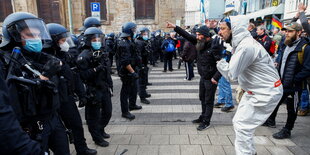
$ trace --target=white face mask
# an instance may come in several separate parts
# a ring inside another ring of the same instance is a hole
[[[68,52],[68,51],[70,47],[70,45],[66,42],[63,43],[58,46],[61,48],[61,51]]]

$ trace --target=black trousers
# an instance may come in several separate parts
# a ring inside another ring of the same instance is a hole
[[[86,139],[85,139],[83,127],[81,117],[80,115],[73,96],[69,95],[68,98],[68,102],[66,103],[61,103],[61,107],[60,108],[59,113],[66,127],[67,128],[72,130],[74,141],[74,145],[77,153],[78,152],[82,152],[86,150],[84,149],[87,149]]]
[[[288,114],[287,120],[285,126],[286,129],[291,130],[293,129],[295,121],[296,121],[298,108],[298,101],[300,100],[301,92],[296,92],[294,93],[284,93],[279,103],[271,115],[268,119],[270,121],[275,121],[276,116],[279,108],[281,104],[285,101],[286,101],[287,114]]]
[[[165,52],[164,55],[164,70],[167,70],[167,64],[170,71],[171,70],[173,69],[172,64],[173,52]]]
[[[137,87],[138,83],[137,79],[132,78],[128,77],[122,78],[121,77],[122,85],[122,86],[120,94],[121,110],[123,114],[128,113],[129,111],[129,106],[135,107],[134,106],[136,105],[137,95]]]
[[[91,99],[85,106],[85,117],[88,127],[90,133],[94,142],[100,142],[104,141],[102,136],[104,128],[106,127],[110,120],[112,115],[112,110],[111,95],[108,89],[100,90],[97,89],[95,93],[95,98],[92,102]]]
[[[204,122],[207,123],[209,123],[211,119],[213,112],[214,101],[217,85],[214,84],[210,81],[212,80],[206,80],[202,78],[200,78],[199,89],[199,96],[201,103],[202,108],[202,112],[199,118]]]
[[[142,68],[139,72],[138,87],[139,97],[141,98],[145,98],[147,94],[146,89],[148,81],[148,69],[149,68],[146,67]]]
[[[48,152],[48,149],[51,149],[55,155],[68,155],[70,154],[69,147],[68,138],[63,125],[58,115],[56,114],[54,114],[49,120],[45,121],[43,121],[42,144],[42,149],[46,151],[44,152]]]

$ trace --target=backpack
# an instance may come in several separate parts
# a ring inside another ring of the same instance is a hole
[[[269,50],[270,51],[266,51],[269,52],[272,54],[275,54],[276,50],[276,42],[272,40],[271,43]],[[263,38],[263,42],[265,43],[267,35],[266,34]]]
[[[304,44],[302,48],[302,50],[297,53],[298,57],[298,60],[301,65],[303,64],[304,56],[305,49],[308,44]],[[309,76],[306,80],[309,85],[310,83],[310,78]],[[303,85],[304,88],[307,88],[305,87],[307,86]]]
[[[166,52],[171,52],[175,51],[175,45],[174,45],[172,40],[168,40],[168,44],[165,49]]]

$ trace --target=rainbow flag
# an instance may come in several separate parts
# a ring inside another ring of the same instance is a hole
[[[273,14],[272,21],[272,25],[280,29],[282,29],[282,23],[281,23],[279,18],[278,18],[274,15]]]

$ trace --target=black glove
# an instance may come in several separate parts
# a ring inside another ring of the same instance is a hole
[[[84,97],[79,99],[79,103],[78,107],[80,107],[80,108],[85,106],[87,102],[87,99]]]
[[[61,62],[59,59],[52,59],[50,60],[45,64],[43,68],[43,72],[42,74],[47,77],[49,77],[49,78],[53,76],[58,72],[61,70],[62,63]]]
[[[139,75],[135,72],[131,73],[129,73],[129,76],[135,79],[138,79],[139,77]]]
[[[105,67],[105,66],[101,64],[95,68],[96,73],[97,72],[104,69]]]
[[[221,52],[225,49],[223,45],[224,42],[220,37],[216,36],[213,40],[211,46],[212,49],[215,50],[219,50]]]

